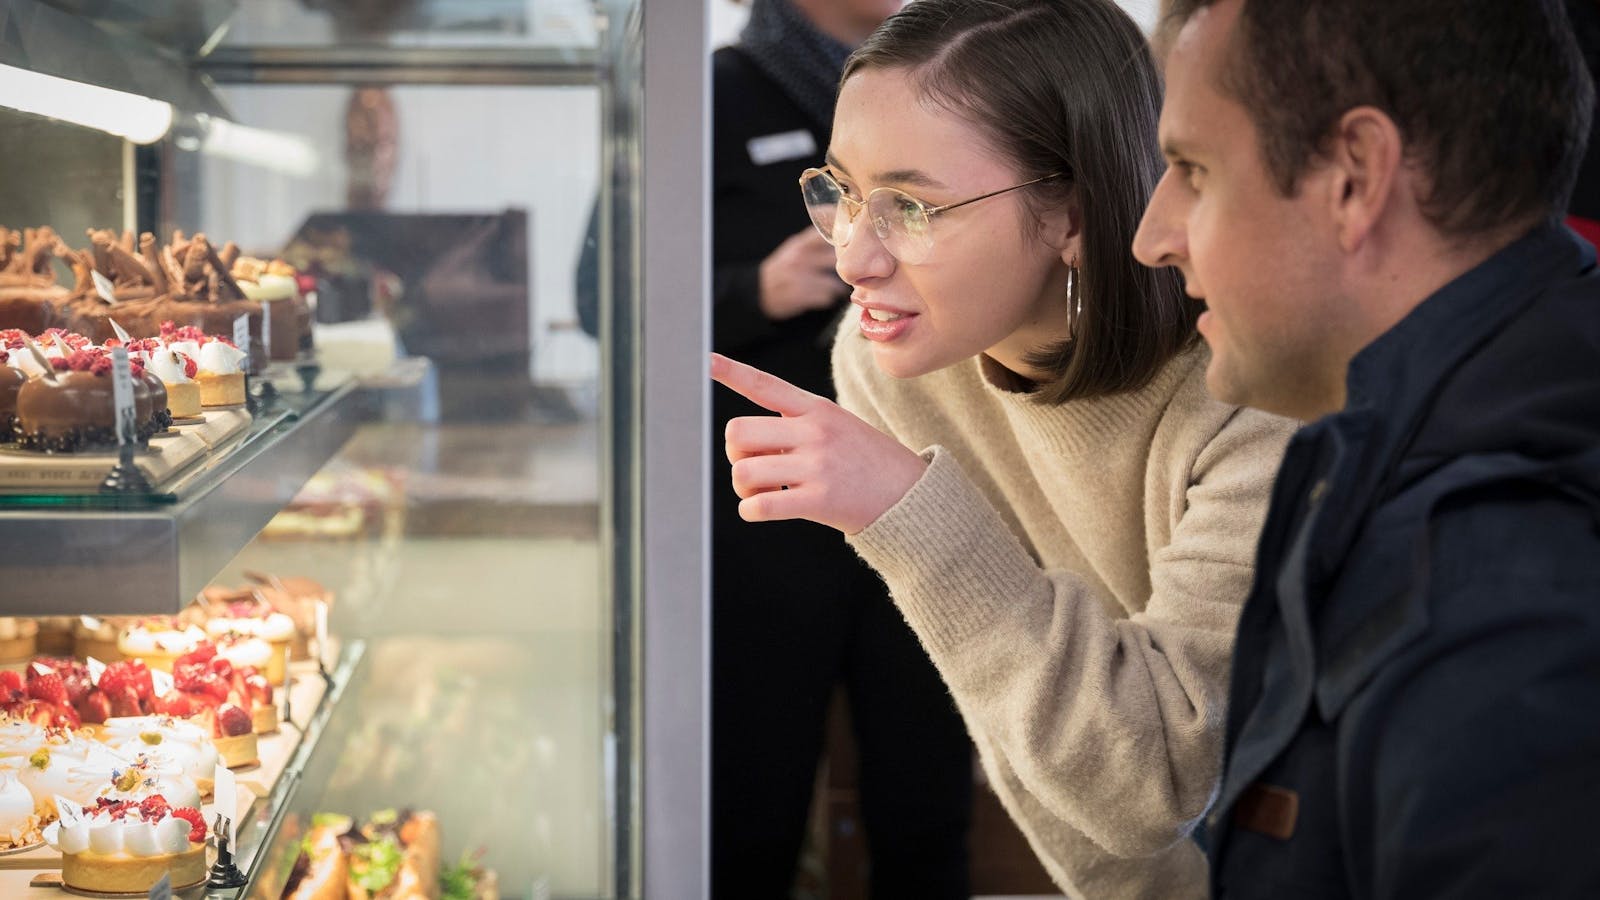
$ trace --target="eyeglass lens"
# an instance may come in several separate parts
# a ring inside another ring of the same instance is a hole
[[[812,221],[824,238],[835,247],[845,246],[852,237],[855,225],[864,211],[868,221],[887,251],[903,262],[914,264],[926,260],[932,245],[930,222],[922,205],[909,195],[891,187],[873,190],[864,204],[846,196],[836,181],[824,171],[811,170],[802,184],[804,199]]]

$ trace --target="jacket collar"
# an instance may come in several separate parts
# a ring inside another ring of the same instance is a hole
[[[1324,474],[1333,487],[1323,508],[1309,576],[1316,578],[1334,571],[1375,502],[1400,486],[1392,483],[1400,462],[1448,376],[1542,292],[1594,264],[1595,249],[1560,224],[1542,224],[1434,293],[1354,357],[1347,373],[1347,404],[1345,409],[1307,426],[1304,438],[1334,441],[1338,449],[1332,470]]]

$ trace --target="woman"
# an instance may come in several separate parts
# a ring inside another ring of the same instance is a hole
[[[1254,549],[1273,474],[1294,423],[1210,401],[1204,387],[1206,352],[1194,334],[1197,309],[1170,272],[1140,268],[1129,249],[1141,211],[1163,167],[1155,139],[1160,83],[1143,35],[1109,0],[919,0],[886,22],[846,63],[826,165],[802,177],[803,196],[862,312],[839,331],[832,360],[841,406],[723,357],[713,357],[712,377],[781,416],[732,420],[725,438],[742,517],[754,521],[805,518],[837,528],[882,576],[957,700],[994,786],[1057,882],[1072,895],[1090,897],[1204,897],[1204,859],[1190,835],[1215,790],[1234,622],[1251,580]]]

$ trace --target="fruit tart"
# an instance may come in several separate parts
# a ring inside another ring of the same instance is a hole
[[[148,791],[140,796],[117,799],[102,798],[45,829],[44,840],[62,853],[62,883],[70,890],[110,893],[138,893],[147,891],[165,876],[179,890],[203,882],[207,873],[206,826],[198,806],[173,806],[162,792]]]

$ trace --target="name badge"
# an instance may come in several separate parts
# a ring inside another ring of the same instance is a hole
[[[752,162],[758,166],[815,155],[818,149],[814,137],[808,130],[802,129],[753,138],[747,142],[747,149]]]

